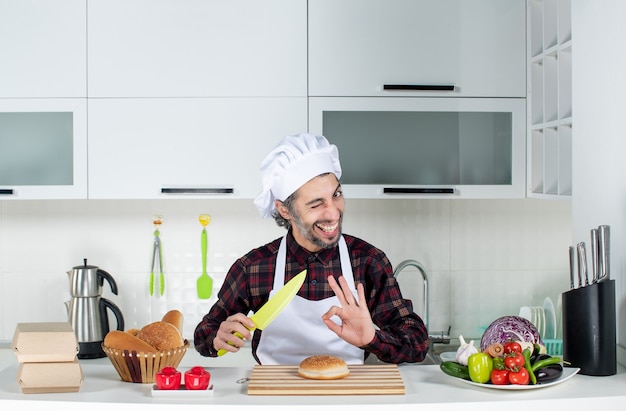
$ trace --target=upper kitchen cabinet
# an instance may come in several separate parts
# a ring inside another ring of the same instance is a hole
[[[526,97],[526,37],[525,0],[309,0],[309,96],[429,96],[464,97]]]
[[[527,196],[538,198],[570,198],[572,193],[572,49],[571,6],[570,0],[529,0],[528,7],[528,136]]]
[[[283,97],[306,96],[307,54],[307,0],[243,0],[235,2],[217,0],[90,0],[88,12],[88,41],[89,97]]]
[[[86,99],[71,98],[65,99],[46,98],[42,99],[27,98],[11,99],[0,99],[0,200],[23,199],[87,199],[87,138]]]
[[[312,133],[324,135],[340,149],[342,165],[342,187],[347,198],[436,198],[459,199],[496,198],[525,198],[526,100],[518,98],[473,98],[389,97],[310,97],[309,102],[309,128]]]
[[[0,0],[0,54],[2,62],[0,64],[0,98],[11,98],[86,97],[87,78],[86,65],[86,0],[57,0],[53,1],[43,0]]]
[[[112,199],[253,198],[262,190],[259,169],[262,159],[284,136],[306,130],[307,97],[292,98],[177,98],[89,99],[89,199]]]

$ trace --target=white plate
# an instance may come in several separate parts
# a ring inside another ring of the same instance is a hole
[[[540,334],[541,336],[545,335],[546,331],[546,318],[545,311],[543,307],[537,307],[538,323],[540,324],[539,328]]]
[[[187,390],[184,384],[181,384],[178,390],[159,390],[156,385],[152,385],[151,393],[153,397],[174,398],[200,398],[209,397],[213,396],[213,383],[205,390]]]
[[[557,299],[556,312],[557,324],[556,333],[557,339],[562,339],[562,296],[560,293]]]
[[[532,311],[531,307],[527,306],[522,306],[521,308],[520,306],[519,316],[533,322]]]
[[[442,352],[439,356],[442,361],[456,361],[456,352]]]
[[[547,383],[532,385],[503,385],[483,384],[477,383],[467,380],[456,377],[450,376],[451,377],[468,384],[483,388],[502,390],[527,390],[538,389],[547,387],[559,384],[568,380],[580,371],[580,368],[574,368],[564,367],[563,372],[560,378],[551,382]]]
[[[557,325],[555,309],[554,305],[550,297],[548,297],[544,300],[543,307],[545,314],[545,321],[546,319],[545,328],[545,339],[556,339],[556,333]]]

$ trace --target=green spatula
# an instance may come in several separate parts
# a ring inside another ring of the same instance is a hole
[[[197,280],[197,294],[200,299],[208,299],[211,297],[213,286],[213,279],[208,274],[206,269],[207,263],[207,245],[208,241],[207,237],[206,226],[210,223],[211,219],[210,215],[206,214],[203,214],[199,216],[199,221],[203,228],[201,235],[202,266],[202,274]]]

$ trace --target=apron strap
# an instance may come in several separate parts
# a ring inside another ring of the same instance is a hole
[[[349,286],[349,288],[356,296],[356,288],[347,245],[342,234],[339,240],[338,246],[339,246],[340,259],[342,274],[346,280]],[[276,261],[276,266],[273,286],[272,290],[279,290],[285,283],[286,246],[286,240],[287,234],[282,239],[279,248]]]

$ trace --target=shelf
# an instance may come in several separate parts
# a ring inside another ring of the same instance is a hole
[[[558,44],[558,10],[559,0],[545,0],[543,3],[543,46],[544,50],[548,49]]]
[[[572,178],[572,52],[571,6],[570,0],[531,0],[528,4],[528,92],[527,101],[529,114],[528,129],[528,182],[527,193],[528,197],[555,198],[571,196],[573,183]]]
[[[572,57],[571,46],[560,51],[558,55],[558,71],[557,78],[558,76],[559,99],[559,118],[571,118],[572,114]]]

